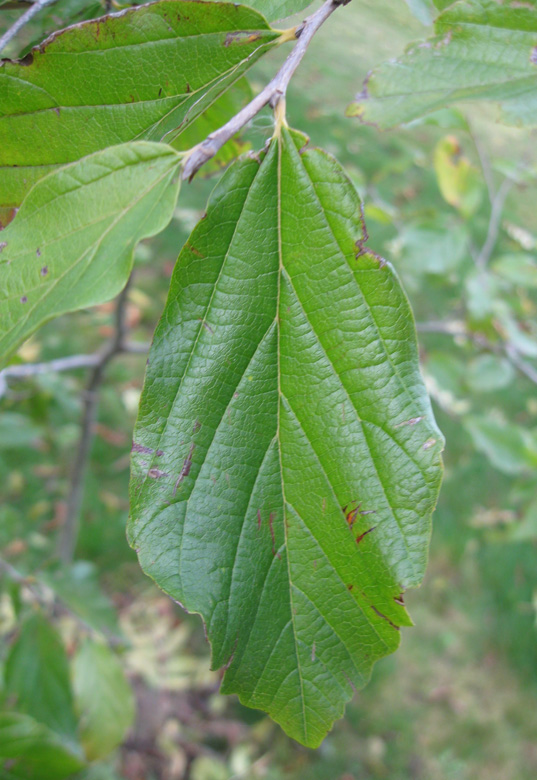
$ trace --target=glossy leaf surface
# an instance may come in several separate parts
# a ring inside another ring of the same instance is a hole
[[[410,624],[400,593],[421,581],[426,564],[431,515],[440,483],[442,438],[434,422],[419,371],[414,327],[408,303],[389,264],[363,248],[359,197],[337,162],[322,151],[304,149],[305,137],[285,130],[271,145],[263,161],[244,159],[230,167],[212,196],[207,213],[183,249],[174,272],[167,305],[155,335],[134,436],[129,536],[145,571],[178,602],[203,616],[212,646],[214,668],[227,666],[222,691],[239,694],[242,703],[267,711],[295,740],[317,747],[355,689],[365,684],[375,660],[397,649],[400,626]]]
[[[53,172],[36,184],[25,200],[15,220],[0,235],[0,305],[3,309],[0,324],[0,363],[41,324],[60,314],[101,303],[114,297],[124,286],[131,270],[133,249],[137,242],[160,231],[170,221],[176,201],[179,186],[178,169],[180,158],[174,150],[163,144],[136,142],[101,151]]]
[[[348,113],[382,129],[393,127],[454,103],[479,100],[499,103],[501,120],[509,124],[532,126],[537,125],[537,6],[534,0],[519,3],[491,0],[463,0],[447,8],[435,22],[435,37],[412,45],[401,57],[373,69],[356,101],[348,108]]]
[[[52,165],[64,164],[111,145],[141,139],[160,141],[167,134],[177,135],[230,87],[279,37],[260,14],[246,7],[228,3],[210,4],[188,0],[163,0],[76,25],[54,34],[20,61],[4,61],[0,67],[0,207],[17,206],[31,183]]]

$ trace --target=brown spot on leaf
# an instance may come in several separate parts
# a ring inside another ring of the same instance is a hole
[[[272,552],[273,556],[277,556],[281,560],[280,553],[276,551],[275,542],[275,536],[273,524],[274,514],[270,512],[269,519],[269,527],[271,536],[272,544]]]
[[[26,297],[25,295],[20,298],[20,303],[22,304],[26,304],[28,300],[27,295]]]
[[[179,485],[180,485],[184,478],[188,476],[190,472],[192,464],[192,458],[194,450],[196,445],[192,442],[187,456],[184,461],[182,469],[180,473],[174,486],[173,495],[175,496]]]
[[[413,426],[419,423],[425,419],[425,416],[418,416],[420,417],[411,418],[408,420],[401,422],[394,426],[394,428],[399,428],[405,426]]]
[[[371,605],[371,609],[380,617],[387,621],[395,630],[399,631],[400,627],[395,624],[385,615],[378,610],[375,606]]]
[[[193,427],[193,434],[197,433],[201,428],[201,424],[199,420],[196,420]]]
[[[151,468],[148,472],[148,476],[152,479],[160,479],[160,478],[169,476],[169,474],[157,468]]]
[[[39,248],[38,249],[37,247],[36,252],[37,257],[40,257],[41,256],[41,252]]]
[[[214,330],[208,324],[204,319],[198,318],[204,328],[213,335],[214,335]]]
[[[234,31],[228,33],[225,39],[224,44],[225,47],[228,47],[234,44],[242,45],[244,44],[253,43],[260,39],[259,33],[252,33],[248,31]]]
[[[360,544],[364,538],[366,536],[370,533],[376,529],[376,526],[369,529],[364,532],[359,536],[356,539],[356,544]]]
[[[131,449],[131,452],[137,452],[147,454],[152,454],[154,450],[150,448],[133,441]]]
[[[531,51],[530,58],[530,62],[533,64],[537,65],[537,46],[534,46]]]
[[[205,256],[196,248],[189,244],[188,243],[188,247],[191,253],[198,257],[203,259]]]
[[[48,273],[48,266],[43,266],[40,271],[41,276],[45,277]]]

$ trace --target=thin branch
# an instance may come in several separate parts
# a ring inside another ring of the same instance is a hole
[[[16,365],[9,366],[0,371],[0,399],[8,393],[8,379],[20,380],[48,373],[54,373],[73,370],[81,368],[90,368],[96,366],[102,359],[102,350],[92,354],[84,355],[74,355],[45,362]],[[128,354],[146,354],[149,350],[151,344],[142,342],[125,342],[117,353]]]
[[[496,344],[492,342],[483,335],[469,331],[461,321],[432,321],[415,323],[418,333],[435,333],[452,336],[463,336],[481,348],[497,354],[504,354],[509,361],[519,372],[523,374],[532,382],[537,385],[537,369],[532,365],[521,358],[519,353],[513,345],[509,343]]]
[[[26,25],[34,16],[46,6],[55,1],[53,0],[37,0],[22,14],[0,39],[0,52],[4,49],[8,43],[12,40],[22,27]]]
[[[54,593],[53,587],[39,579],[39,575],[25,575],[5,560],[4,558],[0,557],[0,575],[4,574],[13,582],[25,588],[26,592],[34,603],[46,609],[53,607],[69,616],[85,629],[90,631],[94,631],[94,627],[74,611]],[[125,641],[117,637],[107,629],[103,627],[101,631],[111,646],[123,646]],[[46,594],[53,592],[52,597]]]
[[[295,31],[295,36],[298,40],[295,46],[276,75],[256,97],[229,121],[210,135],[190,152],[184,163],[182,178],[186,180],[191,180],[198,170],[219,151],[219,149],[249,122],[267,105],[274,108],[285,96],[288,85],[294,73],[301,61],[314,35],[334,11],[341,5],[345,5],[351,0],[326,0],[321,7],[304,21]]]
[[[469,132],[478,155],[484,179],[486,184],[491,205],[493,204],[496,193],[493,172],[490,159],[481,142],[477,134],[470,127]]]
[[[506,355],[513,365],[531,381],[537,385],[537,370],[532,365],[521,359],[519,353],[514,349],[512,345],[508,344],[505,347],[505,351]]]
[[[501,218],[507,196],[515,183],[512,179],[506,178],[499,187],[493,199],[487,235],[485,242],[476,259],[476,264],[482,271],[487,265],[497,242],[500,226]]]
[[[58,545],[58,556],[64,564],[70,564],[73,559],[78,536],[85,477],[94,436],[94,431],[97,415],[100,387],[103,381],[106,367],[113,357],[124,351],[127,330],[126,317],[129,284],[130,280],[117,298],[114,335],[101,354],[91,373],[84,395],[84,405],[81,423],[81,430],[71,476],[65,520],[60,533]]]

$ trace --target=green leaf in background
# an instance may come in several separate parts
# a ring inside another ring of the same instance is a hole
[[[472,391],[477,392],[493,392],[509,385],[515,377],[515,372],[511,363],[506,359],[493,354],[484,354],[474,359],[469,365],[465,375],[467,383]]]
[[[74,753],[63,743],[58,735],[28,715],[10,712],[0,712],[0,763],[9,761],[10,765],[9,773],[5,778],[19,778],[23,780],[64,780],[84,768],[85,764],[80,755]],[[4,777],[0,768],[0,777]]]
[[[41,614],[35,614],[25,620],[20,629],[20,633],[10,649],[5,666],[5,694],[20,713],[25,713],[63,737],[72,746],[76,745],[77,725],[71,692],[68,661],[62,641],[51,624]]]
[[[495,467],[506,474],[516,474],[529,473],[537,468],[537,436],[519,426],[510,423],[499,421],[491,417],[484,417],[472,416],[465,419],[465,425],[471,436],[477,449],[484,453]]]
[[[458,140],[453,136],[446,136],[437,143],[434,153],[434,166],[440,191],[447,203],[458,209],[465,219],[469,219],[475,212],[481,204],[483,192],[483,180],[480,172],[463,154]]]
[[[520,253],[514,254],[504,255],[493,262],[491,267],[494,272],[511,283],[526,288],[537,288],[537,258],[527,254]]]
[[[442,437],[435,424],[419,371],[414,325],[408,302],[389,263],[364,250],[358,195],[336,160],[320,150],[305,150],[306,137],[283,128],[262,161],[244,158],[229,169],[212,196],[206,216],[195,229],[178,259],[165,309],[154,338],[134,437],[129,538],[145,571],[176,600],[205,619],[215,668],[226,666],[222,692],[237,693],[244,704],[267,711],[294,738],[310,747],[318,746],[356,688],[365,685],[375,660],[398,648],[400,626],[410,624],[400,593],[421,581],[426,564],[431,518],[441,477]]]
[[[76,710],[80,721],[80,738],[87,757],[91,761],[105,757],[119,745],[133,722],[135,713],[134,698],[132,690],[126,679],[121,665],[117,657],[106,645],[86,640],[79,649],[74,659],[73,672],[73,686]]]
[[[434,18],[437,12],[433,0],[405,0],[412,14],[423,24],[427,26],[432,24]]]
[[[401,257],[403,272],[407,269],[415,277],[420,274],[445,275],[458,267],[464,258],[467,251],[468,235],[463,225],[454,224],[448,220],[439,219],[410,223],[402,229],[401,233],[392,244],[392,248],[395,255]]]
[[[114,607],[105,593],[101,590],[95,565],[87,561],[78,561],[69,567],[64,566],[53,572],[42,572],[37,576],[51,588],[62,602],[89,626],[107,636],[121,638],[122,634]]]
[[[443,11],[444,10],[455,3],[457,1],[455,0],[433,0],[434,5],[439,11]]]
[[[138,241],[161,231],[171,219],[179,187],[179,155],[167,145],[144,142],[135,142],[104,150],[51,173],[36,184],[27,197],[16,218],[1,234],[0,249],[0,302],[3,312],[0,328],[0,365],[21,342],[43,323],[60,314],[106,301],[115,296],[127,281],[132,265],[133,250]]]
[[[245,4],[263,14],[267,19],[272,20],[282,19],[302,11],[312,4],[313,0],[248,0]]]
[[[168,133],[184,129],[242,76],[256,60],[281,38],[256,11],[230,3],[209,4],[187,0],[163,0],[74,26],[53,35],[20,62],[5,60],[0,68],[0,207],[18,206],[29,186],[52,165],[64,164],[111,145],[139,139],[159,141]]]
[[[410,46],[400,58],[373,69],[356,101],[348,108],[348,114],[384,129],[408,122],[424,114],[457,102],[480,100],[498,102],[501,107],[501,119],[508,124],[532,126],[537,124],[537,7],[534,0],[519,3],[491,0],[462,0],[440,14],[435,24],[436,37]]]
[[[15,449],[25,449],[34,445],[39,439],[44,432],[43,428],[35,424],[28,416],[16,412],[8,411],[0,413],[0,451]]]

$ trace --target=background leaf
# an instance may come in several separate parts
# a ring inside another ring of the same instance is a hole
[[[119,745],[133,721],[135,712],[133,693],[126,679],[120,662],[113,652],[104,644],[86,640],[79,649],[74,659],[73,672],[73,684],[76,708],[80,719],[80,738],[87,757],[91,761],[105,757]]]
[[[431,25],[436,13],[436,9],[433,0],[405,0],[405,1],[413,15],[424,25]]]
[[[470,416],[465,421],[465,426],[473,438],[476,448],[485,454],[496,468],[508,474],[529,473],[537,467],[537,437],[519,426],[483,416]]]
[[[142,239],[158,232],[170,221],[176,201],[179,185],[178,169],[180,157],[167,145],[135,142],[104,150],[56,171],[37,183],[26,199],[15,220],[3,231],[0,246],[0,302],[4,312],[0,326],[0,363],[42,323],[63,313],[109,300],[122,289],[130,273],[134,246]]]
[[[424,42],[411,45],[400,58],[375,68],[365,82],[363,90],[349,108],[348,113],[383,129],[403,123],[445,106],[462,101],[492,101],[500,103],[502,120],[509,124],[532,126],[537,125],[537,8],[534,0],[521,3],[498,3],[493,0],[463,0],[444,10],[435,23],[436,36]]]
[[[302,11],[312,4],[312,0],[248,0],[246,5],[257,10],[264,15],[267,19],[272,20],[282,19],[296,13]]]
[[[10,712],[0,712],[0,760],[8,761],[10,766],[9,774],[2,774],[6,779],[17,778],[24,780],[60,780],[69,777],[83,768],[85,764],[81,757],[67,748],[58,735],[28,715]]]
[[[399,642],[398,626],[410,624],[400,600],[401,591],[421,581],[426,561],[431,515],[439,485],[442,438],[435,425],[419,373],[413,323],[408,303],[390,266],[376,255],[360,252],[360,204],[355,190],[335,160],[319,150],[305,151],[306,137],[284,130],[262,161],[247,159],[231,167],[213,195],[206,217],[193,232],[178,260],[166,308],[155,336],[134,436],[130,536],[144,569],[175,599],[204,617],[212,647],[214,667],[227,666],[222,691],[239,693],[242,703],[268,711],[290,735],[309,746],[318,745],[356,687],[365,684],[374,660],[394,650]]]
[[[25,620],[21,627],[19,636],[10,649],[5,668],[5,690],[7,697],[13,699],[19,712],[25,713],[74,744],[76,739],[77,723],[74,711],[70,683],[68,661],[62,642],[52,625],[41,614],[35,614]]]

